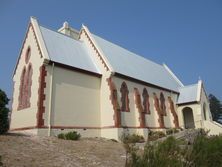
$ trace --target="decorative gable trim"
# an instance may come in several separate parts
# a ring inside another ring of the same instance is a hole
[[[113,69],[108,61],[104,55],[104,54],[100,48],[99,47],[99,46],[94,39],[86,26],[83,25],[81,31],[80,29],[79,37],[79,39],[82,34],[86,35],[87,38],[89,42],[93,48],[96,52],[97,55],[104,66],[106,70],[106,71],[110,71],[113,72]]]

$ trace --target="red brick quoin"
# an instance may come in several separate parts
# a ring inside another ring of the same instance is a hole
[[[42,65],[40,68],[39,84],[38,95],[39,96],[38,99],[37,107],[38,105],[37,120],[37,128],[40,128],[44,126],[44,122],[43,115],[45,111],[44,101],[46,97],[45,93],[44,92],[44,88],[46,88],[46,83],[45,79],[47,75],[47,72],[45,68],[45,65]]]

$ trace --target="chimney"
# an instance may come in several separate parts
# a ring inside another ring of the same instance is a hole
[[[78,40],[79,35],[79,31],[69,26],[68,22],[66,20],[63,24],[63,26],[57,31],[64,34],[74,39]]]

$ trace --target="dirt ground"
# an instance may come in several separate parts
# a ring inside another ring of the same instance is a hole
[[[40,137],[31,135],[10,133],[6,135],[0,135],[0,156],[2,156],[2,161],[5,167],[11,167],[120,167],[124,166],[125,158],[125,153],[122,144],[110,140],[99,138],[83,138],[78,141],[70,141],[59,139],[55,137]]]

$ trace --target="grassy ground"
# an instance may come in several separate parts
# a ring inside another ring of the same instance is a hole
[[[2,156],[2,161],[5,167],[11,167],[70,167],[107,167],[124,166],[125,158],[125,153],[121,143],[117,143],[109,140],[98,138],[85,139],[83,138],[78,141],[70,141],[58,139],[55,137],[43,137],[33,136],[21,134],[8,134],[6,135],[0,135],[0,156]]]

